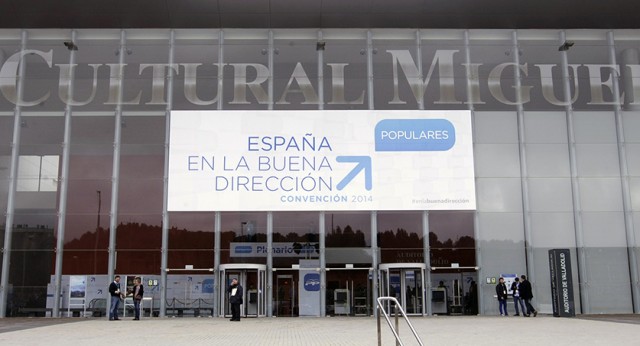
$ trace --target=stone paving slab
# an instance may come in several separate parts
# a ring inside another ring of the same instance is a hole
[[[0,333],[0,345],[88,345],[92,346],[121,344],[152,345],[283,345],[309,346],[322,345],[377,345],[376,319],[372,317],[329,317],[323,318],[250,318],[235,323],[222,318],[147,318],[137,322],[127,319],[119,321],[108,321],[104,319],[77,319],[75,323],[57,323],[46,326]],[[539,315],[535,318],[456,316],[420,317],[410,318],[424,345],[492,345],[500,344],[537,345],[613,345],[640,345],[640,325],[579,318],[557,318]],[[409,327],[401,322],[400,331],[404,345],[419,345],[409,332]],[[392,333],[382,320],[382,345],[395,345]],[[8,323],[1,319],[0,324]]]

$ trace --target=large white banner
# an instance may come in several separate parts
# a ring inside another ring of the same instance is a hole
[[[171,111],[168,211],[386,210],[475,210],[475,196],[471,120],[469,111],[409,111],[350,110],[346,111]]]

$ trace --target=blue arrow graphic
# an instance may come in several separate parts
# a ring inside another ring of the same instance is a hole
[[[337,156],[336,158],[337,162],[353,162],[358,163],[349,174],[342,179],[337,185],[337,190],[342,190],[346,185],[350,183],[361,170],[364,170],[365,180],[365,187],[369,192],[372,188],[372,180],[371,173],[372,169],[371,156]]]

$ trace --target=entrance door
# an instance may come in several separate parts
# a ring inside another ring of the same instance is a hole
[[[220,316],[231,317],[231,307],[229,301],[229,295],[227,290],[232,280],[235,278],[243,288],[243,303],[241,307],[241,316],[246,317],[264,317],[266,314],[266,301],[265,297],[266,275],[266,266],[258,264],[226,264],[220,266],[220,283],[222,287],[220,288],[221,298]]]
[[[276,277],[276,286],[274,292],[275,312],[274,316],[285,317],[291,317],[297,315],[295,312],[296,302],[296,292],[297,288],[294,279],[294,275],[288,274],[284,275],[278,274]]]
[[[395,297],[408,315],[426,315],[424,303],[425,299],[424,280],[426,265],[419,263],[393,263],[391,264],[379,264],[380,274],[380,297],[387,296]],[[385,309],[387,309],[391,306],[386,306]]]

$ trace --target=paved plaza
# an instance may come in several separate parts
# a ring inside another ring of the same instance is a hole
[[[60,319],[42,318],[9,318],[0,320],[0,345],[125,345],[297,345],[377,345],[376,319],[372,317],[280,318],[247,318],[238,323],[222,318],[144,318],[140,321],[133,321],[128,318],[118,321],[108,321],[103,318],[64,318]],[[640,316],[592,316],[584,318],[558,318],[540,315],[536,318],[455,316],[413,317],[411,321],[421,338],[424,345],[486,345],[507,344],[530,345],[640,345]],[[418,345],[406,324],[400,323],[400,331],[404,345]],[[394,345],[393,336],[383,318],[382,345]]]

